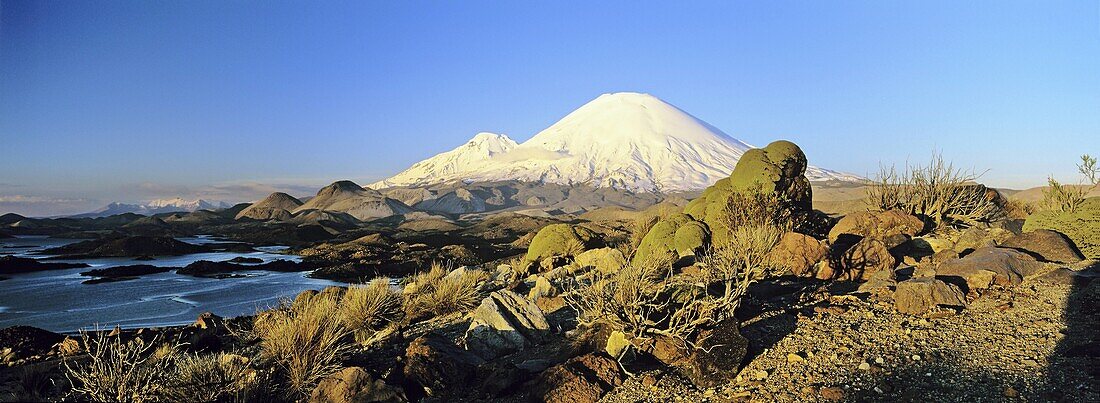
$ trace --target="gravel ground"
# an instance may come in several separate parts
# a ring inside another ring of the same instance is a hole
[[[1062,284],[1028,283],[1009,289],[993,290],[976,299],[963,312],[941,311],[920,318],[898,313],[889,302],[850,295],[816,295],[805,307],[765,309],[760,320],[747,320],[744,333],[754,343],[749,360],[737,378],[728,384],[711,390],[697,390],[679,375],[656,370],[638,374],[602,398],[608,402],[671,401],[929,401],[941,402],[1030,401],[1100,401],[1100,386],[1095,373],[1100,365],[1097,352],[1098,322],[1094,304],[1082,304],[1083,288]]]

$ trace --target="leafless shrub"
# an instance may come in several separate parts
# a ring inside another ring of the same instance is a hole
[[[88,363],[78,364],[66,359],[64,363],[67,377],[72,385],[72,391],[77,398],[100,402],[148,402],[161,400],[167,389],[167,384],[172,374],[171,366],[178,355],[174,347],[165,343],[166,347],[156,348],[155,339],[147,342],[139,338],[124,342],[121,335],[107,337],[106,332],[97,332],[94,336],[86,332],[80,332],[88,353]]]
[[[337,297],[333,295],[319,294],[308,301],[291,307],[287,304],[258,315],[254,322],[253,331],[260,340],[261,356],[273,360],[285,375],[290,388],[301,396],[306,396],[321,379],[339,370],[341,357],[350,350],[349,332],[343,325],[339,314]]]
[[[868,191],[868,203],[874,208],[883,210],[898,209],[930,218],[937,226],[943,225],[968,226],[990,221],[998,217],[1003,212],[994,197],[989,196],[985,187],[972,183],[981,175],[955,167],[952,163],[946,162],[940,154],[934,153],[929,164],[925,166],[907,166],[901,174],[892,166],[882,168]]]
[[[739,247],[717,249],[703,255],[696,266],[704,272],[701,279],[675,274],[671,261],[656,258],[630,265],[615,273],[592,272],[589,277],[581,278],[565,296],[567,302],[578,314],[578,323],[585,326],[605,325],[639,341],[659,336],[669,337],[681,343],[683,347],[694,347],[692,341],[698,330],[714,325],[732,316],[751,282],[763,276],[759,264],[781,234],[775,226],[765,226],[767,234],[750,233],[754,227],[742,227],[743,234],[736,238]]]

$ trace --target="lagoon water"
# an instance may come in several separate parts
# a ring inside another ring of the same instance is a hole
[[[256,257],[266,262],[279,259],[298,260],[298,256],[278,254],[280,247],[262,247],[251,253],[220,252],[164,257],[149,261],[140,261],[129,258],[107,258],[58,261],[86,263],[94,267],[5,275],[11,279],[0,281],[0,328],[16,325],[28,325],[58,332],[72,332],[86,328],[140,327],[174,325],[192,323],[200,313],[208,311],[227,317],[254,313],[260,309],[270,307],[307,289],[319,289],[340,283],[306,277],[307,272],[291,272],[244,271],[235,273],[245,277],[217,279],[179,275],[169,272],[143,276],[132,280],[94,284],[81,284],[92,277],[81,276],[80,272],[92,269],[136,264],[181,267],[198,260],[223,261],[238,257]],[[0,254],[40,258],[32,252],[80,241],[43,237],[22,236],[17,238],[0,240]],[[178,238],[182,241],[198,244],[218,241],[208,237]]]

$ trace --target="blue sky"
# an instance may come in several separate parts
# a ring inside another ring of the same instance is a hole
[[[350,179],[365,183],[396,173],[414,162],[459,145],[479,131],[493,131],[523,141],[601,93],[623,91],[649,92],[752,145],[784,137],[801,144],[814,165],[861,174],[873,173],[881,162],[925,161],[934,149],[961,165],[985,171],[984,183],[1019,188],[1041,185],[1047,175],[1075,182],[1074,162],[1080,153],[1100,154],[1100,6],[1097,1],[857,2],[477,2],[236,2],[51,2],[2,0],[0,12],[0,210],[36,214],[81,212],[113,200],[131,201],[176,196],[245,201],[277,188],[304,195],[333,180]]]

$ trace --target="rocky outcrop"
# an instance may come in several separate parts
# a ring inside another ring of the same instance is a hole
[[[215,262],[203,260],[193,262],[182,268],[177,269],[177,274],[201,277],[217,277],[222,275],[239,271],[256,270],[282,272],[292,272],[309,270],[313,266],[282,259],[260,264],[239,264],[227,262]]]
[[[1039,229],[1011,237],[1000,244],[1001,247],[1015,249],[1029,254],[1044,261],[1062,263],[1077,263],[1085,258],[1067,237],[1057,232],[1043,229]]]
[[[130,236],[132,237],[108,238],[84,241],[73,244],[45,250],[42,254],[57,255],[63,255],[68,258],[163,256],[175,256],[210,251],[209,247],[182,242],[171,237],[153,236]]]
[[[309,402],[314,403],[359,403],[382,402],[400,402],[407,401],[404,394],[400,389],[392,387],[373,377],[364,369],[360,367],[347,367],[334,374],[322,379],[310,395]]]
[[[161,267],[141,264],[137,265],[119,266],[101,269],[90,270],[81,273],[81,275],[86,276],[106,278],[112,278],[135,277],[139,276],[167,272],[173,268],[167,267]]]
[[[471,315],[471,321],[464,337],[463,344],[466,349],[487,360],[491,360],[542,343],[549,333],[549,325],[541,311],[534,303],[511,291],[503,290],[491,293]]]
[[[925,313],[936,307],[948,307],[960,309],[966,306],[965,294],[959,287],[933,278],[920,278],[902,281],[897,284],[894,295],[895,305],[899,312],[916,315]]]
[[[31,258],[25,258],[8,255],[10,256],[0,256],[0,274],[12,274],[33,272],[47,270],[56,270],[76,268],[85,268],[90,266],[83,263],[62,263],[44,262]]]

